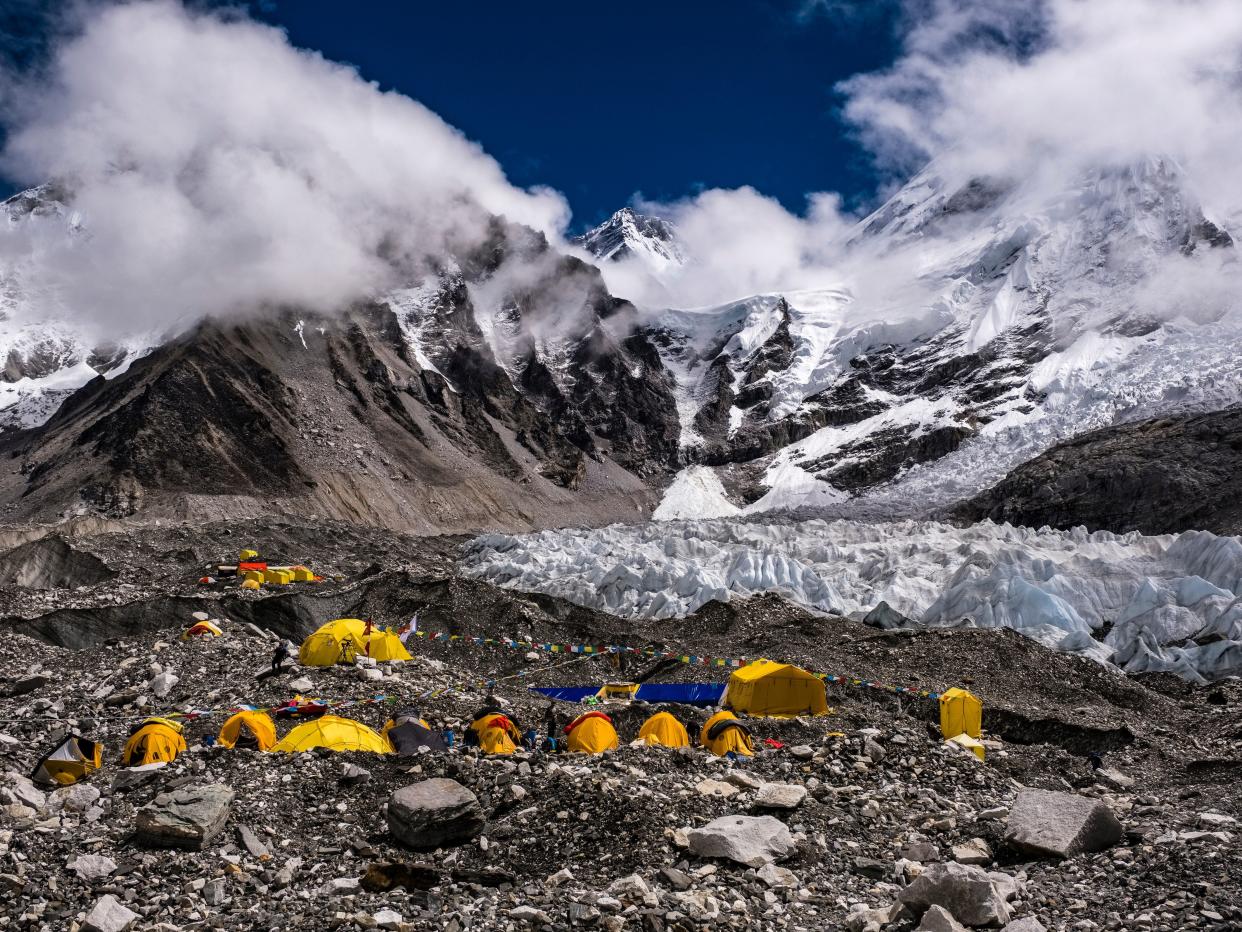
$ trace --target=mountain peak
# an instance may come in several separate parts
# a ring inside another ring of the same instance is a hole
[[[601,261],[619,261],[630,258],[637,258],[652,266],[655,271],[684,264],[684,260],[673,223],[665,219],[641,213],[627,206],[614,213],[608,220],[579,237],[573,241]]]

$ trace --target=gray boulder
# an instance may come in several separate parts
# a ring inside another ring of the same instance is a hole
[[[169,847],[199,850],[222,830],[228,819],[235,793],[229,788],[219,783],[200,786],[188,787],[161,794],[137,812],[137,839],[139,843],[154,847]]]
[[[132,911],[119,902],[115,897],[109,894],[102,897],[96,902],[85,918],[82,928],[84,932],[126,932],[138,918],[138,914]]]
[[[700,828],[688,830],[689,849],[699,857],[726,858],[753,868],[758,868],[792,854],[796,846],[788,829],[782,822],[770,816],[748,816],[732,815],[719,818]]]
[[[90,883],[110,877],[117,868],[117,864],[109,857],[96,854],[83,854],[68,863],[67,867],[75,873],[84,882]]]
[[[438,777],[395,790],[389,798],[387,814],[388,827],[391,834],[404,844],[412,848],[433,848],[467,841],[479,834],[483,828],[486,820],[475,794],[455,780]]]
[[[894,609],[886,601],[882,601],[863,617],[863,624],[884,630],[914,627],[914,622],[908,617]]]
[[[125,793],[151,782],[167,767],[167,762],[160,761],[152,763],[125,768],[117,772],[112,781],[111,787],[112,793]]]
[[[999,932],[1047,932],[1046,927],[1036,919],[1032,917],[1027,917],[1011,922],[1002,928]]]
[[[804,786],[793,784],[765,783],[757,791],[754,801],[754,807],[762,809],[776,809],[787,810],[797,808],[805,799],[808,792]]]
[[[949,862],[933,864],[900,893],[899,900],[917,916],[922,916],[931,906],[939,906],[948,911],[958,921],[970,926],[1002,925],[1009,920],[1009,909],[1002,894],[986,871],[978,867]]]
[[[915,932],[967,932],[967,927],[963,926],[949,911],[938,905],[933,905],[924,913],[921,921]]]
[[[1103,802],[1074,794],[1047,790],[1025,788],[1020,791],[1008,817],[1005,840],[1017,850],[1033,856],[1067,858],[1080,853],[1104,850],[1121,840],[1123,833],[1122,826],[1111,811]]]

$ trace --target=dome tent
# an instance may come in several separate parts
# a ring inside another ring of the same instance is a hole
[[[304,666],[329,666],[339,663],[352,663],[360,656],[368,656],[377,661],[407,661],[413,659],[396,634],[371,625],[368,632],[368,623],[358,619],[337,619],[322,626],[304,640],[299,651],[298,662]]]
[[[759,660],[737,669],[729,679],[721,705],[741,714],[759,717],[792,717],[802,715],[820,715],[828,712],[824,682],[809,672],[798,667],[766,660]]]
[[[746,756],[753,756],[754,747],[749,728],[728,710],[720,710],[705,722],[700,735],[700,743],[715,755],[722,757],[730,753]]]
[[[593,754],[598,754],[618,748],[618,736],[610,717],[601,712],[593,711],[579,716],[565,728],[567,750],[571,752]]]
[[[661,711],[655,714],[646,720],[639,730],[638,739],[649,746],[660,746],[672,748],[688,747],[690,743],[688,734],[684,726],[670,713]]]
[[[125,766],[144,765],[159,762],[173,762],[180,753],[186,751],[187,747],[182,735],[183,727],[180,723],[159,717],[153,717],[145,720],[139,728],[135,730],[128,740],[123,751],[122,762]]]
[[[79,735],[71,733],[39,760],[31,774],[31,780],[37,784],[66,786],[74,784],[102,766],[102,744],[86,739]]]
[[[439,752],[448,750],[448,746],[443,736],[431,728],[427,721],[421,718],[413,710],[402,710],[384,724],[382,734],[388,741],[393,752],[403,756],[411,756],[428,752]]]
[[[269,751],[276,743],[276,732],[274,723],[268,714],[259,710],[243,709],[226,720],[219,733],[217,743],[226,748],[233,748],[239,745],[243,747],[252,747],[262,751]]]
[[[332,715],[323,716],[303,723],[294,728],[271,749],[275,752],[295,753],[322,748],[333,751],[362,751],[382,754],[391,752],[388,741],[381,735],[362,723]]]
[[[521,744],[521,735],[516,725],[505,714],[492,710],[481,710],[476,716],[470,727],[481,750],[487,754],[513,754]]]

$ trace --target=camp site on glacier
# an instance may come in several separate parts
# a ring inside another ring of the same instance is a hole
[[[0,907],[0,930],[110,932],[277,929],[921,932],[1242,929],[1242,827],[1242,182],[1236,169],[1242,10],[1233,0],[772,0],[768,3],[460,6],[144,0],[13,0],[0,6]]]

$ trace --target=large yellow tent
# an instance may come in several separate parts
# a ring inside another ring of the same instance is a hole
[[[377,753],[392,753],[388,740],[372,729],[358,722],[333,715],[325,715],[297,726],[273,747],[274,752],[294,753],[323,748],[333,751],[363,751]]]
[[[36,764],[31,776],[34,782],[46,785],[72,785],[102,766],[102,744],[84,738],[76,734],[70,734],[61,741]]]
[[[700,744],[717,756],[724,756],[730,753],[746,756],[753,756],[754,750],[753,742],[748,729],[730,710],[720,710],[705,722],[700,735]]]
[[[170,762],[187,749],[182,733],[182,724],[158,716],[147,719],[129,738],[123,751],[122,762],[125,766],[144,765],[157,762]]]
[[[305,666],[329,666],[339,663],[353,663],[359,656],[368,656],[377,661],[407,661],[413,659],[398,637],[391,632],[373,626],[367,633],[367,623],[358,619],[337,619],[324,625],[304,640],[299,652],[299,663]]]
[[[486,713],[479,716],[470,726],[477,736],[479,748],[486,754],[514,754],[521,742],[521,735],[516,726],[508,717],[500,713]]]
[[[578,717],[566,727],[565,732],[567,736],[566,745],[568,751],[577,753],[598,754],[617,748],[619,743],[617,734],[610,717],[601,712],[588,712]]]
[[[667,712],[659,712],[647,719],[641,727],[638,734],[638,739],[649,746],[661,746],[673,748],[686,747],[690,744],[688,733],[683,725],[673,716]]]
[[[759,660],[740,668],[731,675],[721,704],[738,713],[759,717],[783,717],[824,714],[828,711],[824,682],[812,674],[798,667],[766,660]]]
[[[220,730],[217,741],[219,745],[228,748],[234,748],[240,741],[243,745],[251,744],[261,751],[270,750],[276,743],[276,731],[273,719],[265,712],[254,710],[242,710],[227,719]]]
[[[222,636],[222,630],[215,622],[209,619],[196,620],[191,626],[184,631],[180,637],[181,640],[188,640],[194,637],[217,637]]]
[[[941,730],[944,739],[951,739],[961,734],[965,734],[974,739],[979,739],[981,735],[982,702],[967,690],[954,687],[941,694],[939,701]]]

